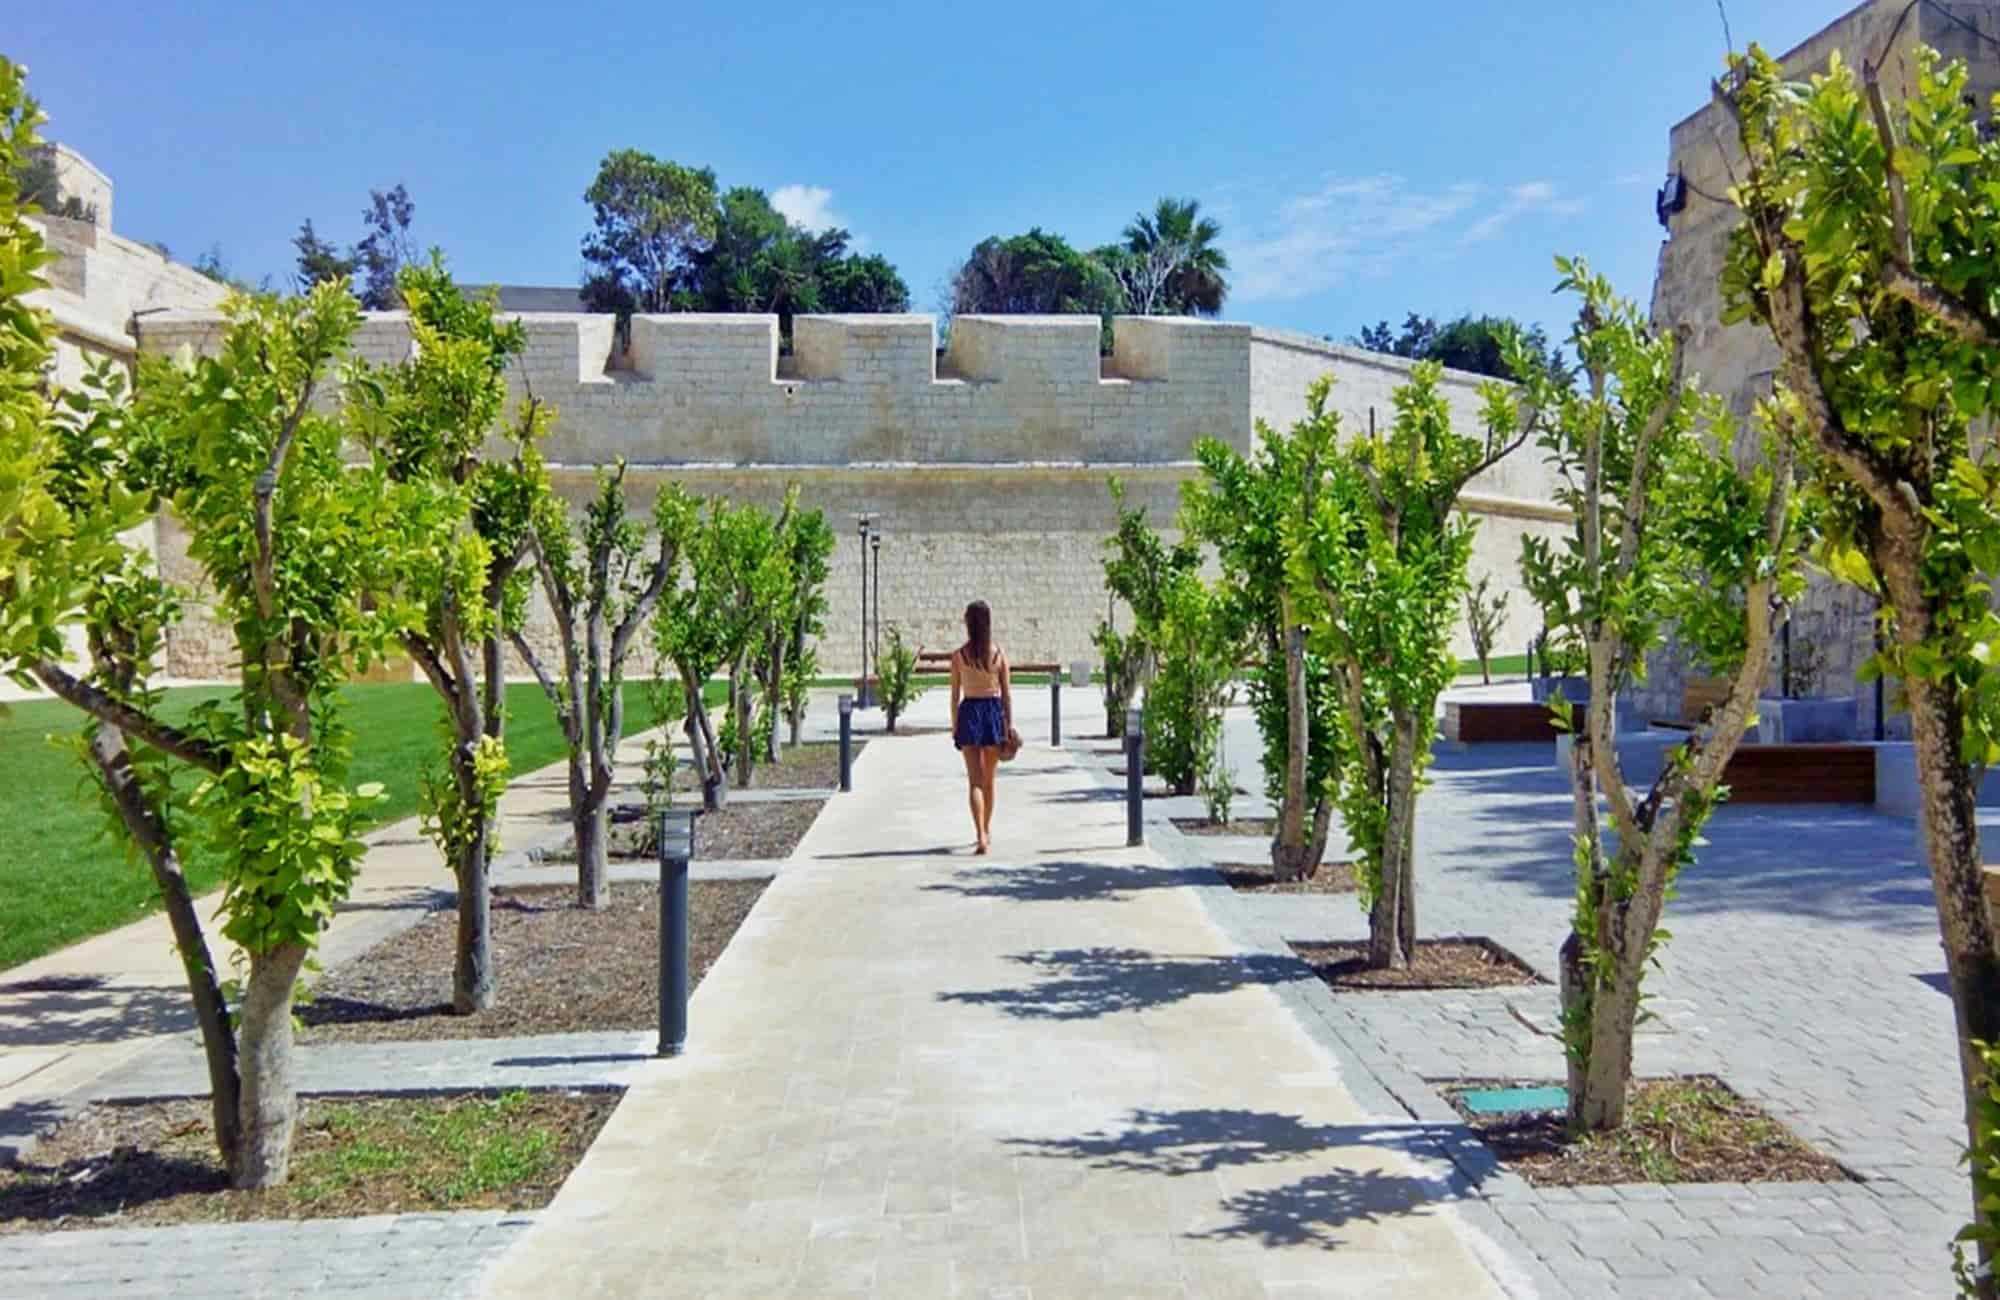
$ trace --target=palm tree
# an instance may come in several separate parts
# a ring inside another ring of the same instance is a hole
[[[1163,254],[1176,260],[1161,301],[1167,313],[1212,316],[1220,313],[1229,287],[1223,273],[1228,269],[1228,259],[1215,242],[1221,234],[1220,222],[1199,215],[1199,200],[1161,197],[1152,215],[1140,214],[1123,231],[1129,251],[1145,259]]]

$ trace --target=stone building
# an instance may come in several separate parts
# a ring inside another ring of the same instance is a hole
[[[227,287],[145,245],[113,233],[113,183],[82,155],[61,144],[45,145],[61,195],[78,199],[89,214],[89,221],[42,215],[29,220],[42,230],[52,261],[42,270],[49,287],[28,297],[29,302],[46,310],[53,319],[55,348],[51,379],[59,387],[74,387],[92,364],[107,361],[129,367],[137,353],[146,322],[165,310],[212,310],[228,293]],[[141,536],[148,547],[154,545],[154,529],[148,527]],[[0,695],[18,689],[0,679]],[[80,632],[72,640],[81,648]]]
[[[1761,325],[1721,323],[1720,272],[1737,212],[1724,198],[1743,156],[1727,111],[1711,100],[1670,129],[1666,187],[1660,193],[1659,216],[1665,229],[1652,301],[1653,320],[1663,329],[1685,324],[1691,331],[1689,366],[1707,388],[1724,396],[1745,426],[1757,400],[1770,392],[1780,357]],[[1893,99],[1902,95],[1915,76],[1914,53],[1921,44],[1969,65],[1969,93],[1984,106],[2000,88],[2000,0],[1870,0],[1842,16],[1781,57],[1787,74],[1802,79],[1825,69],[1835,51],[1853,68],[1868,60],[1881,68],[1885,92]],[[1824,665],[1813,695],[1858,695],[1862,735],[1874,734],[1874,688],[1857,688],[1856,672],[1873,651],[1873,599],[1853,587],[1817,578],[1792,618],[1791,649],[1796,661],[1817,658]],[[1667,716],[1678,709],[1689,669],[1680,655],[1656,655],[1639,703],[1649,716]],[[1884,734],[1905,735],[1908,727],[1894,714],[1893,691],[1885,692]]]
[[[1391,392],[1409,374],[1406,361],[1241,324],[1139,316],[1115,321],[1113,353],[1100,357],[1101,326],[1095,317],[958,316],[940,353],[934,319],[922,315],[798,316],[791,355],[781,358],[776,316],[678,314],[635,317],[628,350],[617,350],[612,317],[572,313],[521,313],[530,344],[511,384],[553,404],[557,420],[544,448],[562,492],[576,501],[590,493],[594,468],[624,457],[635,508],[644,509],[659,481],[675,478],[696,493],[775,504],[795,482],[806,506],[823,509],[838,538],[821,664],[828,671],[853,670],[860,658],[860,514],[879,516],[881,614],[922,647],[947,647],[961,638],[960,610],[974,596],[988,600],[1016,661],[1093,659],[1090,634],[1108,609],[1100,561],[1116,515],[1106,481],[1115,474],[1162,528],[1170,527],[1198,437],[1213,436],[1247,449],[1258,419],[1282,426],[1302,416],[1306,385],[1321,372],[1335,374],[1334,401],[1355,430],[1392,418]],[[1482,519],[1474,567],[1514,586],[1522,534],[1563,520],[1538,454],[1527,448],[1472,483],[1464,505]],[[231,672],[224,631],[192,616],[174,634],[168,668],[177,677]],[[219,343],[221,320],[212,312],[172,312],[147,319],[145,346],[200,351]],[[370,314],[355,343],[359,356],[385,363],[407,354],[410,331],[401,313]],[[179,526],[163,518],[158,553],[169,577],[192,580]],[[1473,427],[1479,377],[1452,373],[1444,383],[1457,420]],[[1524,647],[1535,621],[1525,596],[1514,598],[1504,643]]]

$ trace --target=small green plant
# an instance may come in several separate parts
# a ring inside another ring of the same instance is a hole
[[[1467,592],[1465,599],[1467,627],[1480,668],[1483,683],[1491,684],[1490,660],[1492,652],[1504,623],[1508,599],[1506,592],[1496,594],[1491,591],[1492,576],[1488,574],[1480,577]]]
[[[1127,714],[1144,678],[1150,658],[1145,641],[1136,630],[1123,636],[1106,620],[1100,620],[1091,640],[1102,657],[1103,675],[1100,684],[1106,710],[1107,738],[1122,739]]]
[[[1235,790],[1235,769],[1228,761],[1222,745],[1218,742],[1212,748],[1211,760],[1205,767],[1201,787],[1206,813],[1211,825],[1225,825],[1231,820]]]
[[[891,623],[886,631],[887,650],[880,668],[882,701],[886,716],[887,731],[894,734],[898,720],[922,692],[916,681],[917,655],[906,642],[898,625]]]
[[[1815,639],[1795,633],[1790,638],[1783,660],[1783,695],[1789,699],[1812,698],[1821,687],[1826,665],[1825,652]]]
[[[1962,1228],[1952,1243],[1953,1270],[1961,1295],[1978,1296],[1977,1253],[1989,1252],[2000,1243],[2000,1225],[1996,1224],[1993,1209],[2000,1194],[2000,1046],[1976,1039],[1971,1043],[1981,1063],[1973,1094],[1973,1142],[1963,1158],[1970,1168],[1974,1192],[1983,1211],[1980,1218]],[[1974,1246],[1974,1258],[1968,1258],[1967,1244]]]
[[[656,657],[651,675],[644,684],[644,697],[652,724],[645,744],[642,765],[641,789],[646,808],[648,826],[653,826],[659,813],[673,806],[673,779],[680,765],[671,738],[673,728],[681,724],[686,714],[686,697],[677,679],[671,676],[672,665]]]

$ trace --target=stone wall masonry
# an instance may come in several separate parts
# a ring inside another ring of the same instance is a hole
[[[671,478],[697,494],[774,505],[797,483],[805,507],[823,510],[837,538],[821,664],[831,674],[860,666],[858,515],[876,514],[882,527],[881,616],[923,649],[956,644],[966,602],[985,598],[1016,661],[1094,659],[1090,635],[1109,607],[1102,579],[1103,544],[1116,522],[1107,480],[1116,474],[1157,527],[1170,534],[1182,483],[1194,475],[1193,442],[1206,435],[1247,449],[1254,415],[1288,422],[1312,375],[1331,369],[1360,429],[1370,403],[1384,408],[1409,363],[1222,322],[1120,317],[1110,357],[1099,357],[1100,326],[1094,317],[957,317],[941,357],[931,316],[801,316],[794,322],[794,353],[782,367],[775,316],[682,314],[634,317],[628,354],[616,357],[613,319],[600,314],[523,314],[528,348],[510,378],[517,399],[530,393],[554,407],[555,425],[543,448],[560,491],[580,508],[598,466],[625,458],[634,511],[647,512],[658,484]],[[1474,511],[1484,517],[1474,567],[1514,586],[1521,536],[1553,518],[1537,468],[1505,464],[1483,477]],[[228,637],[193,610],[170,644],[170,672],[204,677],[230,674]],[[220,344],[221,322],[211,313],[168,313],[147,322],[147,348],[207,352]],[[360,358],[386,365],[409,355],[408,319],[398,312],[369,315],[354,344]],[[192,579],[177,526],[162,523],[161,557],[169,577]],[[1474,419],[1477,376],[1447,376],[1456,418]],[[1502,651],[1524,645],[1536,620],[1516,595]],[[553,652],[547,615],[537,599],[529,636],[540,654]]]
[[[1751,418],[1757,401],[1770,393],[1780,356],[1764,328],[1753,323],[1723,324],[1720,279],[1731,234],[1739,219],[1734,208],[1722,200],[1742,164],[1741,148],[1725,109],[1710,101],[1671,128],[1667,175],[1683,174],[1687,182],[1686,206],[1671,217],[1661,246],[1652,301],[1652,318],[1659,327],[1687,326],[1689,369],[1706,388],[1721,395],[1739,419],[1737,453],[1745,460],[1755,453],[1761,433]],[[1851,68],[1871,59],[1881,65],[1885,93],[1892,102],[1906,94],[1915,74],[1914,53],[1923,44],[1969,64],[1968,92],[1984,105],[2000,87],[2000,58],[1991,42],[2000,38],[2000,7],[1988,0],[1929,0],[1911,7],[1906,0],[1872,0],[1847,12],[1780,58],[1788,75],[1801,78],[1824,71],[1836,50]],[[1795,613],[1794,637],[1815,641],[1827,658],[1822,693],[1860,695],[1863,735],[1873,735],[1873,688],[1855,677],[1873,650],[1872,600],[1819,575]],[[1682,684],[1696,670],[1677,647],[1654,657],[1639,700],[1657,716],[1677,715]],[[1907,734],[1907,718],[1892,713],[1884,722],[1889,736]]]

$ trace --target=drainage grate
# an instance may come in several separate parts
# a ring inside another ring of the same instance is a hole
[[[1467,1111],[1477,1114],[1505,1114],[1565,1110],[1567,1103],[1566,1088],[1560,1085],[1509,1087],[1464,1090],[1457,1097]]]

